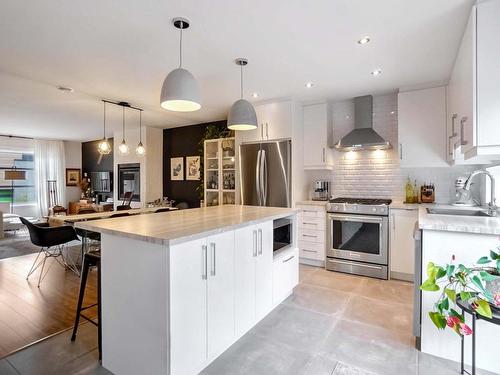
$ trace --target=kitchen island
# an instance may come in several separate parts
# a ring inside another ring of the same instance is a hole
[[[427,211],[427,207],[419,207],[419,227],[422,231],[422,281],[427,278],[426,269],[428,262],[443,265],[451,262],[452,254],[456,257],[455,264],[463,264],[470,267],[481,257],[489,254],[490,250],[500,246],[500,216],[494,217],[484,217],[432,214]],[[460,337],[450,329],[438,330],[429,318],[428,312],[432,311],[439,292],[422,292],[421,323],[421,350],[426,353],[456,361],[460,361]],[[498,355],[498,340],[500,336],[500,327],[478,319],[476,329],[476,367],[500,374],[500,361]],[[465,362],[470,365],[471,345],[471,336],[466,336]],[[436,205],[432,208],[453,210],[459,209],[453,206],[445,205]],[[466,314],[467,324],[471,325],[470,315]],[[473,210],[478,208],[468,208]]]
[[[228,205],[75,223],[75,227],[101,233],[101,242],[103,366],[115,374],[159,374],[182,375],[197,374],[257,323],[290,294],[298,282],[298,257],[295,209]],[[273,252],[273,224],[284,217],[291,222],[290,245]]]

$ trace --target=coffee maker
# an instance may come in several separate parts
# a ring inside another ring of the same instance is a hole
[[[313,186],[313,190],[311,195],[311,199],[315,201],[326,201],[329,199],[330,193],[330,181],[324,180],[318,180],[314,182]]]

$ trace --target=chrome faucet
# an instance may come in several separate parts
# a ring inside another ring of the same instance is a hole
[[[488,204],[488,209],[487,214],[490,216],[496,216],[497,212],[497,209],[495,195],[495,179],[491,173],[485,170],[477,170],[472,172],[466,181],[464,185],[463,189],[469,191],[471,187],[473,178],[476,176],[484,174],[490,178],[491,182],[491,192],[490,201]]]

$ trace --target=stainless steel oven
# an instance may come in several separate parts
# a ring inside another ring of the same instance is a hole
[[[389,227],[388,217],[386,214],[388,205],[370,206],[356,206],[352,205],[332,205],[336,210],[345,212],[328,212],[328,241],[326,259],[326,268],[330,270],[357,274],[384,279],[388,278],[389,239],[388,241]]]

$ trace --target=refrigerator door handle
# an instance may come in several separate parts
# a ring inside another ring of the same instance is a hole
[[[262,205],[261,201],[262,197],[261,199],[260,173],[261,153],[263,151],[259,150],[257,154],[256,169],[256,189],[258,200],[258,205],[260,206]]]
[[[261,150],[261,163],[260,172],[261,194],[261,199],[262,203],[261,204],[262,206],[266,206],[267,196],[267,163],[265,150]]]

